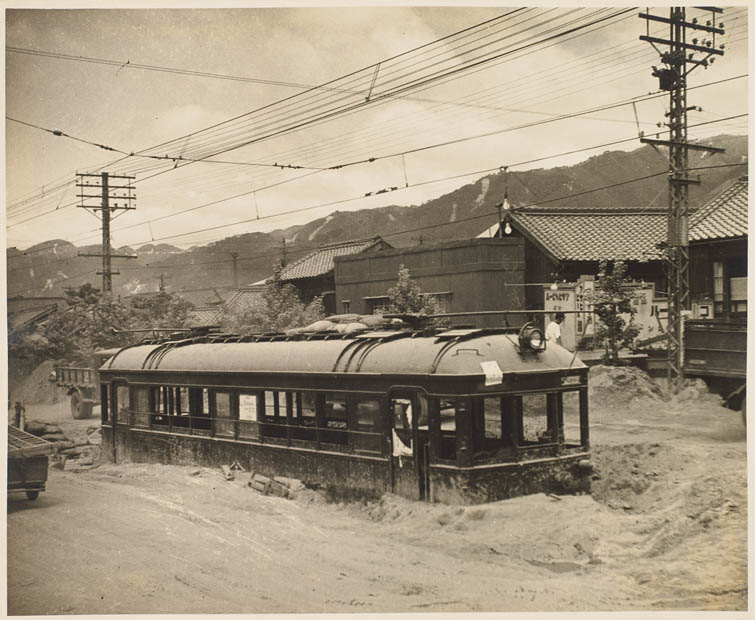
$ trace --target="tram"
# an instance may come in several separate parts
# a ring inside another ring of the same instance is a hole
[[[335,498],[378,497],[388,491],[412,499],[455,504],[477,504],[536,492],[589,493],[590,480],[587,367],[565,348],[544,341],[542,331],[530,323],[521,328],[381,328],[352,333],[273,334],[243,337],[216,333],[144,342],[121,349],[99,369],[104,457],[115,462],[150,462],[219,466],[237,461],[249,470],[267,475],[298,478],[309,486],[327,489]]]

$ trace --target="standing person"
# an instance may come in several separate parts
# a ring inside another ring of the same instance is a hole
[[[557,312],[554,318],[548,325],[545,332],[546,341],[555,343],[563,346],[560,326],[565,319],[565,313]]]

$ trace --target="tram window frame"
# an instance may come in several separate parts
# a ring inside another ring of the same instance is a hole
[[[241,390],[236,392],[236,399],[238,426],[237,438],[250,439],[259,439],[260,412],[262,411],[264,416],[264,393],[259,390]],[[255,417],[247,417],[250,414]],[[246,403],[250,404],[249,408]]]
[[[115,396],[113,400],[113,404],[115,408],[115,412],[114,419],[117,424],[129,424],[130,390],[130,386],[126,383],[121,382],[114,384]]]
[[[325,392],[322,399],[324,408],[323,417],[324,427],[342,430],[349,430],[349,413],[350,405],[348,396],[344,393],[332,392]],[[341,406],[337,412],[336,405]]]
[[[150,386],[139,385],[131,387],[130,403],[133,403],[131,410],[133,417],[133,424],[136,426],[149,426],[149,422],[151,410],[151,390]]]
[[[210,390],[210,399],[212,415],[214,422],[214,432],[216,436],[235,438],[236,434],[236,424],[238,408],[235,404],[235,399],[236,393],[232,391],[218,390]],[[226,400],[222,397],[227,397],[227,408],[218,406],[220,402]],[[221,415],[221,411],[225,414],[227,410],[227,415]]]
[[[100,384],[100,415],[102,424],[110,424],[109,396],[109,384]]]

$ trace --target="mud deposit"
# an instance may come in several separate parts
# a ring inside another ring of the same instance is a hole
[[[536,495],[471,507],[416,503],[391,495],[367,504],[330,504],[315,491],[300,492],[294,500],[260,495],[247,488],[248,473],[228,482],[212,469],[138,464],[106,465],[73,471],[51,470],[47,489],[34,503],[13,495],[8,502],[8,608],[9,614],[443,612],[638,610],[747,610],[747,555],[746,442],[740,414],[721,408],[713,398],[673,399],[630,380],[628,384],[604,384],[591,399],[591,434],[595,472],[592,495],[569,496]],[[58,422],[69,435],[93,422],[71,420],[66,403],[26,407],[31,418]]]

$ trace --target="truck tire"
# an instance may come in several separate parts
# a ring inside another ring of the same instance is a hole
[[[39,491],[35,490],[29,490],[31,491],[26,491],[26,495],[28,499],[33,501],[33,500],[37,499],[38,495],[39,495]]]
[[[87,419],[91,417],[92,411],[92,404],[83,401],[81,394],[77,391],[75,391],[71,394],[70,401],[70,406],[73,419]]]

